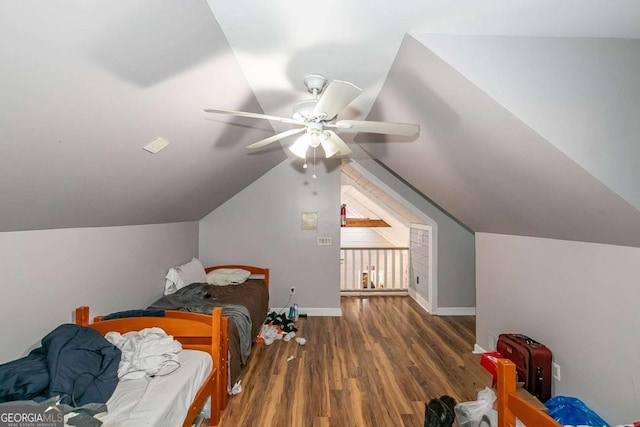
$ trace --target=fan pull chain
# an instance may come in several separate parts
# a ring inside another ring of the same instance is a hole
[[[316,171],[316,147],[313,147],[313,173],[312,178],[315,179],[317,178]]]

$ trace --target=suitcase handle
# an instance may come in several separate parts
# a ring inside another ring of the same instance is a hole
[[[538,366],[536,370],[536,373],[534,395],[541,400],[543,391],[542,389],[543,385],[544,378],[543,380],[542,367]]]
[[[524,340],[527,344],[532,346],[533,347],[541,346],[542,344],[527,336],[522,334],[515,334],[514,336]]]

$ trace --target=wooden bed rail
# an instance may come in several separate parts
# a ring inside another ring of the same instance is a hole
[[[516,368],[514,363],[507,359],[498,359],[497,407],[498,409],[498,427],[516,427],[516,417],[528,427],[562,427],[556,421],[547,414],[534,407],[516,394]]]

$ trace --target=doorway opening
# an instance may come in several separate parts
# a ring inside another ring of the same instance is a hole
[[[433,287],[433,270],[432,265],[433,253],[432,226],[427,224],[417,210],[375,178],[353,162],[343,163],[341,181],[341,201],[346,211],[346,218],[341,229],[340,284],[341,295],[410,295],[424,306],[430,312],[435,309],[435,291]]]

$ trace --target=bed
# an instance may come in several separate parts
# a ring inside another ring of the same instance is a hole
[[[226,323],[222,326],[227,329],[227,339],[222,350],[223,358],[228,354],[228,370],[222,372],[221,391],[221,404],[222,409],[226,408],[227,398],[227,391],[240,380],[242,368],[269,310],[269,269],[255,266],[241,265],[219,265],[204,268],[207,277],[216,270],[221,271],[239,269],[250,273],[248,279],[242,283],[226,286],[220,286],[204,283],[193,283],[181,289],[176,293],[181,293],[180,298],[174,298],[170,295],[161,298],[150,305],[148,309],[170,309],[192,311],[210,310],[213,306],[219,306],[223,308],[223,318]],[[250,328],[240,328],[243,317],[238,311],[237,306],[244,307],[250,320]]]
[[[517,395],[516,390],[516,367],[509,359],[498,359],[497,403],[498,417],[498,427],[516,427],[516,417],[526,425],[530,427],[560,427],[560,424],[548,415],[532,405]]]
[[[76,323],[96,329],[103,335],[113,331],[121,333],[140,330],[151,327],[159,327],[182,344],[183,350],[180,354],[180,375],[170,374],[163,377],[145,378],[140,380],[120,381],[113,394],[107,403],[108,412],[95,416],[107,425],[161,425],[167,420],[182,420],[182,426],[191,426],[201,411],[206,401],[210,396],[210,425],[218,425],[220,418],[220,400],[224,361],[220,351],[227,336],[223,327],[222,308],[212,309],[211,315],[178,311],[166,311],[164,317],[132,317],[104,320],[98,316],[90,323],[89,307],[84,306],[76,309]],[[170,421],[171,425],[179,425],[181,421],[176,422]]]
[[[249,271],[251,275],[247,281],[239,285],[221,287],[217,286],[208,286],[206,290],[222,304],[240,304],[246,306],[250,314],[252,323],[251,332],[251,341],[254,342],[259,333],[269,311],[269,269],[254,266],[240,265],[223,265],[204,268],[207,273],[219,269],[241,269]],[[227,377],[231,387],[240,379],[242,364],[239,356],[240,350],[238,331],[233,319],[229,319],[227,336],[229,357],[228,366],[228,375],[223,382],[222,389],[227,390]],[[223,407],[226,407],[226,394],[223,398]]]

